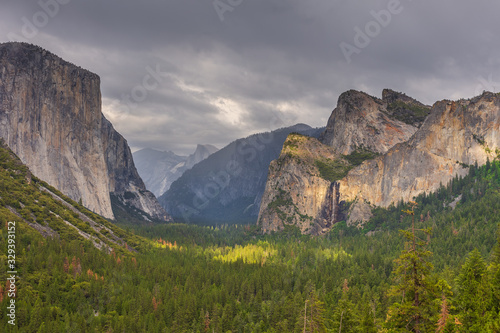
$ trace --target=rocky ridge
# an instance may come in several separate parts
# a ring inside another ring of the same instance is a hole
[[[403,93],[397,92],[390,89],[384,89],[382,93],[382,100],[388,115],[392,118],[413,126],[420,128],[426,118],[430,114],[431,107],[424,104],[410,97]]]
[[[110,194],[123,198],[127,192],[129,197],[134,196],[136,206],[152,219],[168,220],[168,216],[151,193],[147,192],[144,185],[135,168],[130,149],[126,141],[114,128],[101,112],[100,78],[95,74],[67,62],[45,50],[33,45],[22,43],[0,43],[0,135],[6,143],[32,171],[34,175],[52,185],[75,201],[81,200],[84,205],[93,211],[107,218],[114,218]]]

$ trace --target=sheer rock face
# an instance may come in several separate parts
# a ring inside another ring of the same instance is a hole
[[[407,201],[424,192],[432,192],[439,188],[440,184],[446,184],[456,175],[466,175],[467,169],[463,166],[472,164],[476,162],[480,165],[484,164],[488,158],[494,159],[500,146],[500,96],[492,93],[485,93],[481,96],[470,100],[462,100],[454,102],[446,101],[437,102],[422,126],[408,142],[399,144],[391,149],[384,155],[370,161],[365,162],[357,168],[351,171],[340,183],[341,200],[357,200],[357,204],[365,205],[367,201],[373,205],[386,207],[400,200]],[[351,214],[350,222],[367,219]]]
[[[407,141],[416,131],[417,127],[395,119],[387,109],[387,102],[371,96],[365,93],[351,90],[342,94],[339,98],[337,106],[332,113],[330,117],[325,131],[320,138],[323,143],[332,147],[338,152],[344,154],[349,154],[361,147],[382,154],[398,143]],[[400,101],[403,105],[408,102],[404,95],[395,93],[389,94],[389,90],[387,90],[388,96],[390,95],[396,101]],[[391,99],[390,104],[394,103]]]
[[[85,206],[107,218],[113,218],[110,193],[121,194],[127,192],[135,192],[144,199],[144,205],[138,208],[156,218],[165,219],[166,214],[154,197],[143,194],[145,187],[134,166],[131,153],[126,141],[105,118],[101,112],[100,78],[96,75],[71,64],[38,47],[22,43],[0,43],[0,134],[9,146],[32,171],[34,175],[54,186],[74,200],[81,200]]]
[[[317,139],[297,134],[290,134],[285,142],[284,147],[278,159],[271,162],[268,178],[264,194],[262,198],[258,222],[264,232],[278,231],[283,229],[286,225],[293,225],[299,227],[302,233],[320,234],[330,229],[333,224],[341,219],[339,197],[339,184],[328,180],[322,177],[316,162],[319,160],[328,161],[336,160],[341,165],[347,166],[347,162],[334,149],[320,143]]]

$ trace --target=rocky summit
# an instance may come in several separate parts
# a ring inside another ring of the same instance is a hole
[[[323,143],[332,147],[338,152],[344,154],[349,154],[360,148],[367,149],[377,153],[384,153],[398,143],[407,141],[417,130],[420,124],[418,118],[403,115],[410,114],[410,109],[418,110],[420,115],[427,115],[430,108],[402,94],[388,90],[384,91],[384,100],[379,99],[362,92],[351,90],[342,94],[339,98],[337,106],[330,116],[326,129],[320,138]]]
[[[130,149],[126,141],[114,128],[101,112],[100,78],[95,74],[69,63],[39,47],[23,43],[0,43],[0,135],[14,152],[32,171],[34,175],[52,185],[75,201],[80,200],[86,207],[107,218],[113,218],[112,195],[120,204],[140,210],[147,219],[167,220],[168,216],[159,204],[153,194],[147,191],[135,168]]]

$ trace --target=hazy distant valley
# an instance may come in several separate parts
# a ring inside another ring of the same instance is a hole
[[[146,187],[158,197],[166,192],[174,181],[181,177],[184,172],[190,169],[196,164],[207,158],[212,154],[218,151],[217,147],[210,145],[198,145],[194,153],[188,156],[180,156],[170,151],[164,152],[148,148],[142,149],[133,153],[134,161],[138,171],[145,183]]]

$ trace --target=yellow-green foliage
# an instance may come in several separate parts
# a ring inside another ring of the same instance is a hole
[[[326,248],[316,252],[316,256],[318,260],[331,260],[335,261],[339,259],[348,258],[352,256],[346,252],[341,248],[340,249],[332,248]]]
[[[256,244],[248,244],[244,246],[236,245],[233,247],[211,247],[204,250],[205,254],[216,260],[224,262],[234,262],[241,260],[245,263],[249,264],[262,263],[268,258],[273,257],[278,251],[266,241],[260,241]]]
[[[292,133],[291,132],[284,143],[283,148],[283,152],[287,155],[297,157],[303,157],[304,153],[304,148],[303,148],[306,142],[310,140],[314,140],[313,138],[303,135],[296,133]]]
[[[344,160],[340,159],[333,160],[329,159],[319,159],[315,162],[321,177],[332,182],[339,180],[346,176],[348,172],[352,169],[352,166],[345,162]]]

